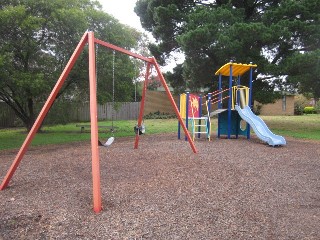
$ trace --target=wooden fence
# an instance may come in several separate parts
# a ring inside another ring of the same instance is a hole
[[[113,111],[113,104],[112,102],[102,105],[98,105],[98,120],[112,120],[110,119],[119,120],[133,120],[138,118],[140,106],[140,102],[117,102],[114,104],[115,106]],[[86,103],[78,105],[77,110],[77,116],[76,120],[79,121],[89,121],[90,119],[90,107],[89,103]]]
[[[81,122],[90,121],[90,103],[62,103],[56,102],[53,106],[45,120],[45,124],[55,123],[53,124],[72,122]],[[127,102],[115,103],[115,110],[111,107],[114,105],[110,102],[103,105],[98,105],[98,120],[133,120],[138,119],[140,106],[140,102]],[[17,127],[19,122],[13,110],[9,106],[2,102],[0,102],[0,128]],[[58,106],[65,106],[63,107],[56,107]],[[62,120],[59,122],[59,118]]]
[[[145,106],[144,113],[145,115],[149,113],[159,112],[162,113],[174,114],[175,113],[171,103],[168,97],[166,92],[154,91],[147,91],[146,96]],[[179,96],[173,96],[174,100],[178,106],[178,100]]]
[[[81,122],[90,121],[90,107],[89,103],[64,102],[57,100],[54,104],[45,120],[45,124],[55,124],[73,122]],[[140,102],[115,102],[115,111],[112,111],[112,103],[110,102],[102,105],[98,105],[98,120],[111,120],[112,118],[115,120],[134,120],[138,118],[140,107]],[[170,102],[165,92],[147,91],[144,114],[152,113],[156,112],[174,114],[174,111]],[[13,111],[4,103],[0,101],[0,128],[11,127],[16,127],[19,122]],[[38,112],[42,109],[42,104],[39,104],[36,108]],[[174,100],[177,102],[178,97],[174,95]]]

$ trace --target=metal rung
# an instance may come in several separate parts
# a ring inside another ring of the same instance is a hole
[[[196,133],[208,133],[206,132],[193,132]]]
[[[209,118],[205,117],[195,117],[191,119],[195,120],[207,120]]]

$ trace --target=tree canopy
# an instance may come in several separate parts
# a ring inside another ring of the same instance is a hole
[[[2,0],[0,6],[0,99],[10,106],[28,129],[32,126],[36,116],[35,103],[43,102],[47,97],[85,31],[90,30],[94,31],[96,37],[127,49],[136,48],[141,42],[141,33],[134,29],[120,23],[113,17],[102,11],[101,5],[95,0],[52,0],[48,1],[42,0]],[[80,57],[59,94],[65,98],[75,98],[86,99],[88,95],[88,55],[85,51]],[[115,91],[123,93],[116,95],[118,101],[130,101],[134,93],[134,86],[132,80],[135,74],[134,63],[128,56],[116,54],[115,63],[115,76],[116,80]],[[98,97],[100,101],[112,101],[112,77],[113,55],[112,51],[98,48],[97,53]]]
[[[184,53],[185,59],[183,63],[175,68],[173,73],[167,75],[172,86],[181,91],[185,85],[192,90],[197,90],[203,87],[215,88],[216,81],[214,75],[215,71],[221,66],[231,60],[242,63],[253,63],[258,65],[255,75],[253,90],[254,98],[262,103],[272,102],[275,96],[274,89],[283,90],[292,90],[297,88],[303,92],[312,92],[316,98],[320,97],[319,86],[320,82],[319,67],[320,28],[319,24],[320,12],[320,4],[319,0],[187,0],[138,0],[134,10],[140,18],[143,27],[152,33],[157,42],[149,46],[151,52],[163,65],[171,54],[176,51]]]

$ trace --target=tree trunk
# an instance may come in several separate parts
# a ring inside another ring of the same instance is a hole
[[[26,122],[25,123],[26,127],[28,131],[28,133],[31,129],[35,121],[34,107],[34,103],[32,98],[29,98],[27,101],[28,110],[29,114],[29,117],[28,117]]]

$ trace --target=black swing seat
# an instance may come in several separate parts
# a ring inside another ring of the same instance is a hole
[[[134,130],[135,134],[137,134],[141,135],[145,133],[145,127],[143,123],[141,126],[137,126],[139,125],[134,126]]]
[[[110,137],[105,143],[102,143],[99,139],[98,141],[98,145],[101,146],[107,147],[111,145],[114,141],[115,138],[114,137]]]

